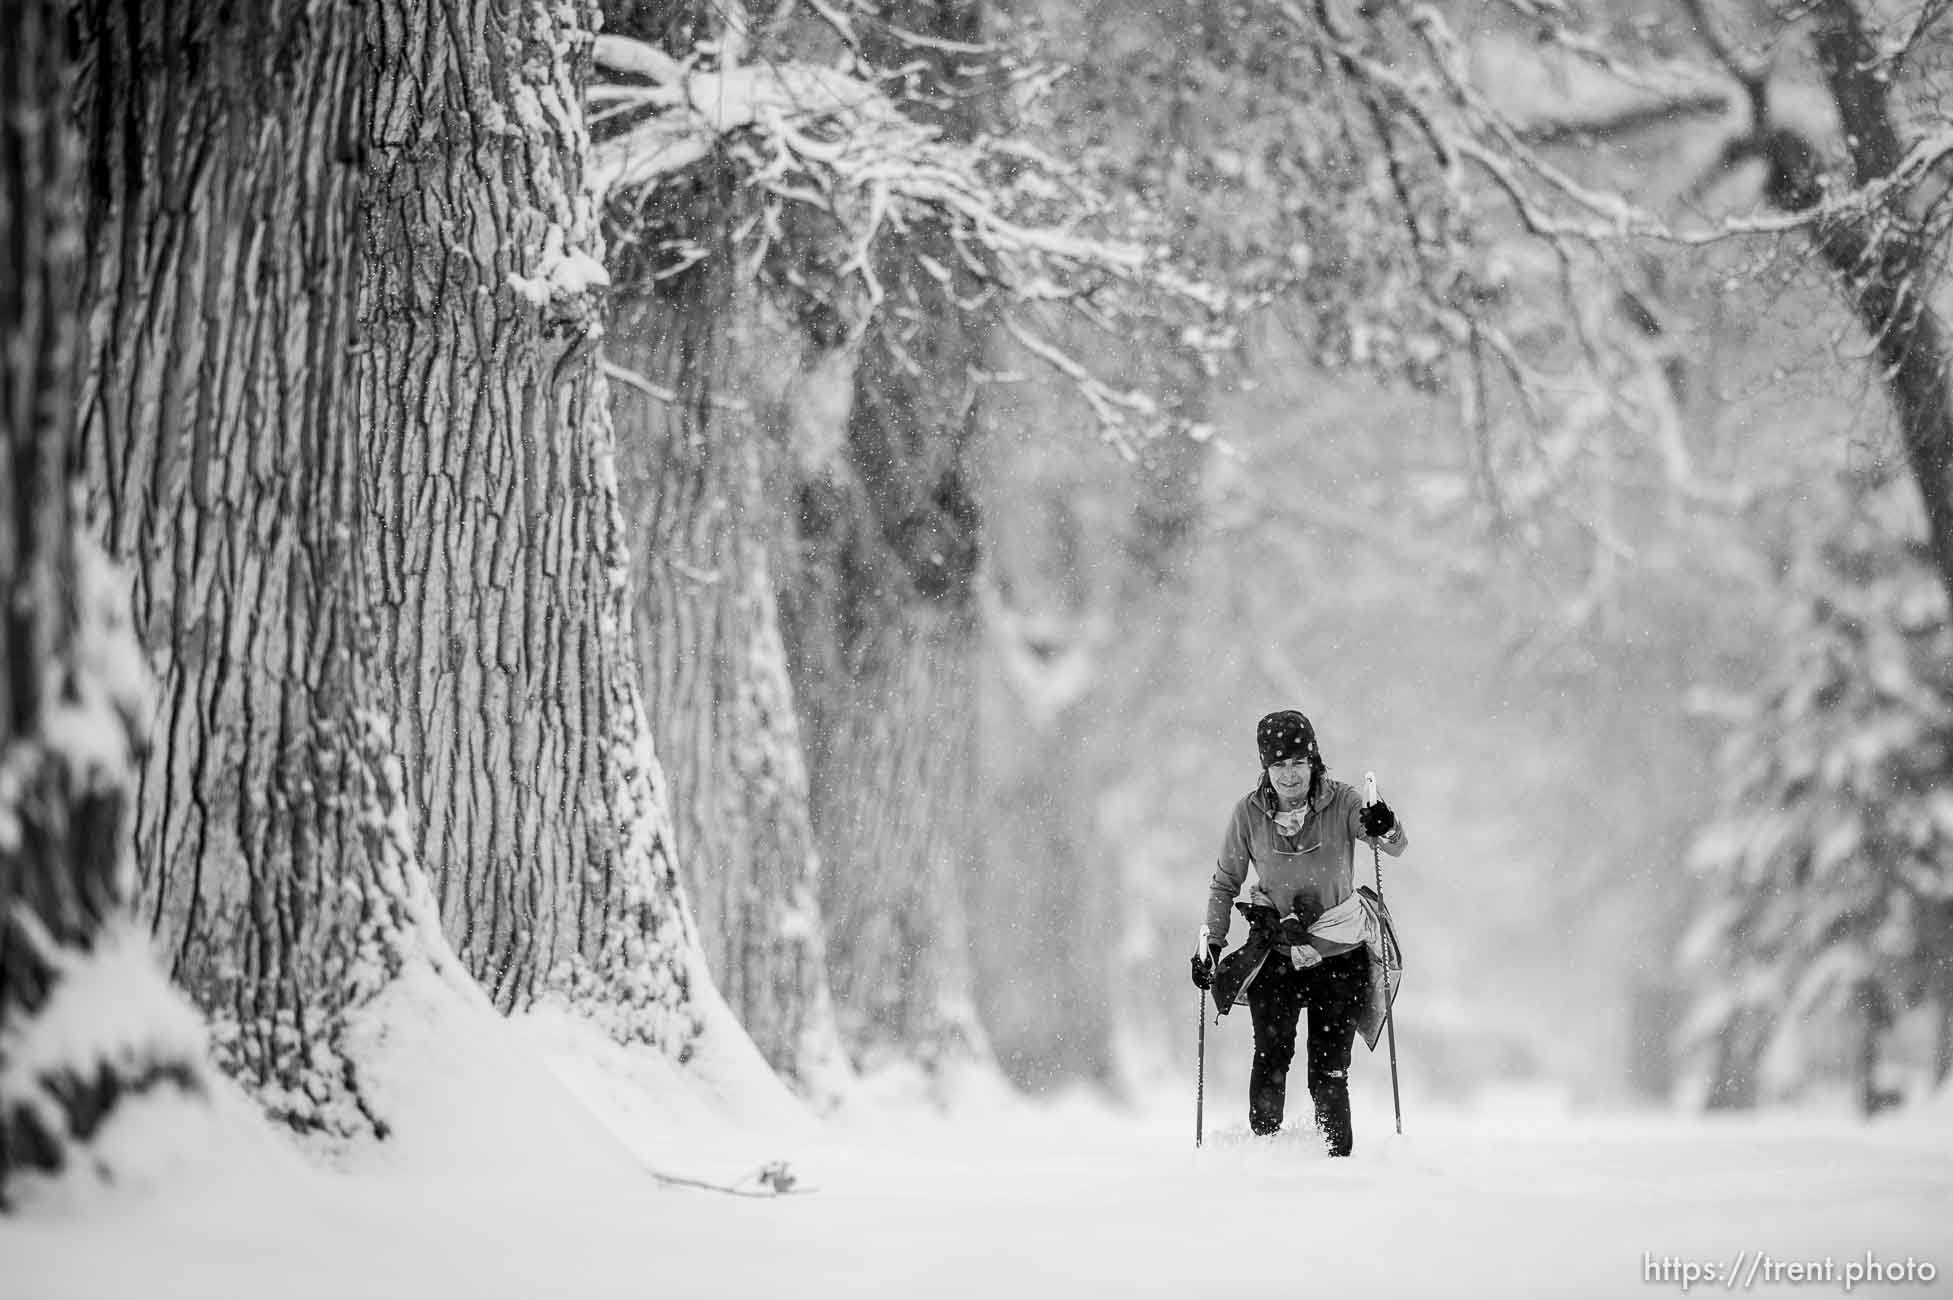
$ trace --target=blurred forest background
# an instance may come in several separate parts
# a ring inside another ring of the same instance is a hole
[[[211,1030],[215,1060],[299,1131],[386,1132],[362,1097],[347,1020],[407,973],[435,970],[456,1007],[567,1002],[623,1043],[686,1059],[723,1002],[779,1076],[820,1105],[878,1074],[933,1088],[972,1066],[1038,1091],[1081,1085],[1129,1096],[1187,1068],[1186,963],[1227,807],[1256,781],[1251,728],[1263,711],[1302,707],[1340,778],[1375,770],[1415,841],[1385,883],[1411,957],[1400,1030],[1413,1089],[1460,1102],[1518,1084],[1593,1103],[1823,1101],[1873,1111],[1925,1094],[1953,1069],[1953,834],[1946,594],[1953,589],[1953,422],[1945,337],[1952,24],[1941,0],[1607,0],[1589,5],[979,0],[513,0],[143,6],[33,0],[7,62],[9,531],[0,882],[0,1005],[21,1044],[128,908]],[[153,1034],[100,1069],[15,1071],[0,1164],[48,1166],[129,1088],[195,1081],[203,1049]],[[97,546],[135,580],[126,611]]]
[[[984,698],[986,827],[974,915],[994,919],[1035,898],[1001,935],[975,934],[979,1004],[999,1059],[1022,1082],[1185,1069],[1181,957],[1228,805],[1256,780],[1250,729],[1263,710],[1299,705],[1317,721],[1333,771],[1349,781],[1374,768],[1418,840],[1389,883],[1415,967],[1403,1014],[1407,1065],[1421,1094],[1460,1100],[1509,1082],[1547,1083],[1582,1101],[1735,1104],[1823,1095],[1873,1109],[1930,1089],[1950,1068],[1944,624],[1899,421],[1840,279],[1796,232],[1693,238],[1781,210],[1782,168],[1747,142],[1778,131],[1849,176],[1834,84],[1808,43],[1848,17],[1907,74],[1893,120],[1942,151],[1945,40],[1935,11],[1770,5],[1596,7],[1581,39],[1566,39],[1568,14],[1525,6],[1297,8],[1097,4],[1009,10],[1042,55],[1068,66],[1049,111],[1056,136],[1154,205],[1190,263],[1259,297],[1210,380],[1190,374],[1185,348],[1111,349],[1114,366],[1165,376],[1168,400],[1214,428],[1214,442],[1161,446],[1121,473],[1087,450],[1092,413],[1062,382],[1002,383],[985,395],[984,586],[993,688]],[[1457,175],[1432,179],[1386,119],[1404,105],[1336,62],[1326,32],[1383,58],[1393,13],[1410,27],[1455,24],[1447,49],[1522,162],[1625,200],[1664,236],[1593,247]],[[1453,369],[1458,304],[1473,302],[1538,370],[1476,389]],[[1912,312],[1944,301],[1943,159],[1911,227],[1924,246]],[[1093,953],[1064,982],[1030,977],[1071,948]],[[1741,92],[1768,83],[1769,120]]]

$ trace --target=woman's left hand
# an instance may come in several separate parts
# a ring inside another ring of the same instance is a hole
[[[1378,801],[1361,809],[1361,825],[1366,836],[1379,837],[1388,835],[1396,826],[1396,815],[1384,801]]]
[[[1294,969],[1305,969],[1318,965],[1323,961],[1323,957],[1311,944],[1300,944],[1291,948],[1291,960]]]

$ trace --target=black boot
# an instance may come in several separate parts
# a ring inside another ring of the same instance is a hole
[[[1316,1124],[1322,1135],[1326,1149],[1331,1157],[1348,1157],[1353,1149],[1353,1132],[1346,1076],[1338,1074],[1321,1079],[1312,1090]]]

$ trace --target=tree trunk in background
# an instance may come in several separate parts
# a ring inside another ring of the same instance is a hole
[[[1814,242],[1870,340],[1927,517],[1930,553],[1953,616],[1953,379],[1949,378],[1948,338],[1931,290],[1943,253],[1943,234],[1934,236],[1934,223],[1895,204],[1869,218],[1847,217],[1819,223]],[[1881,60],[1881,37],[1870,15],[1851,0],[1822,0],[1814,9],[1812,41],[1851,154],[1854,184],[1868,186],[1890,177],[1905,156],[1901,114],[1894,102],[1889,70]],[[1821,202],[1825,192],[1812,178],[1788,197],[1780,186],[1770,196],[1789,211],[1805,211]]]
[[[978,564],[977,511],[966,477],[965,454],[977,425],[974,370],[985,361],[988,323],[961,304],[979,294],[944,231],[913,227],[882,235],[874,265],[887,297],[862,346],[845,444],[803,480],[797,517],[797,568],[784,612],[795,687],[806,719],[815,829],[825,871],[822,881],[835,995],[844,1037],[859,1061],[885,1052],[930,1064],[956,1055],[987,1054],[973,1005],[963,887],[982,859],[976,824],[975,675],[977,636],[972,587]],[[966,0],[887,4],[864,36],[865,53],[878,66],[910,68],[920,116],[965,137],[978,125],[976,57],[898,40],[892,28],[965,45],[983,38],[983,5]],[[949,270],[947,284],[928,274],[924,257]]]
[[[74,400],[81,283],[80,144],[67,113],[76,70],[64,2],[29,0],[9,10],[7,40],[0,48],[0,1211],[18,1175],[62,1170],[109,1118],[145,1092],[203,1090],[198,1040],[165,1021],[144,1023],[142,1036],[82,1020],[61,1005],[64,983],[86,963],[123,959],[116,991],[130,1002],[163,989],[127,914],[133,883],[126,830],[137,778],[144,680],[113,576],[85,535],[78,512],[80,452]]]
[[[135,623],[160,684],[151,755],[142,775],[135,830],[144,906],[175,977],[210,1015],[218,1059],[293,1127],[348,1133],[385,1127],[364,1111],[350,1064],[336,1050],[344,1009],[378,988],[409,951],[420,882],[397,829],[397,773],[363,683],[356,440],[349,402],[358,104],[352,73],[360,37],[356,6],[336,0],[293,0],[219,9],[185,0],[130,5],[93,0],[80,11],[90,57],[83,101],[90,143],[89,280],[94,349],[82,405],[89,469],[111,551],[136,569]]]
[[[1705,1049],[1705,1063],[1698,1101],[1704,1110],[1753,1110],[1758,1102],[1762,1052],[1767,1036],[1767,1026],[1760,1025],[1753,1015],[1738,1018]]]
[[[1119,734],[1165,733],[1174,672],[1205,650],[1177,643],[1182,630],[1196,640],[1204,631],[1185,620],[1186,558],[1199,508],[1202,447],[1191,439],[1162,440],[1136,466],[1120,466],[1110,450],[1089,445],[1090,414],[1061,384],[1018,390],[1018,400],[993,412],[984,440],[983,471],[987,564],[984,730],[985,839],[990,861],[976,882],[972,914],[1016,921],[982,928],[973,935],[979,1008],[1000,1061],[1013,1080],[1033,1090],[1076,1079],[1116,1086],[1122,1065],[1116,1028],[1151,1021],[1161,955],[1150,939],[1161,864],[1135,848],[1132,828],[1160,805],[1171,767],[1156,754],[1135,765]],[[1131,358],[1164,373],[1161,388],[1180,396],[1176,419],[1203,420],[1206,382],[1194,360],[1152,347]],[[1188,924],[1169,955],[1189,949],[1207,873],[1195,862],[1179,907]],[[1049,972],[1046,978],[1023,980],[1025,969]]]
[[[1137,469],[1136,502],[1124,537],[1112,621],[1122,631],[1111,640],[1103,678],[1110,698],[1094,698],[1087,715],[1070,724],[1079,755],[1073,766],[1102,800],[1091,851],[1097,880],[1108,882],[1113,896],[1102,899],[1120,939],[1093,973],[1106,980],[1104,1033],[1114,1071],[1131,1068],[1147,1034],[1142,1027],[1159,1014],[1156,993],[1161,966],[1174,974],[1191,948],[1211,876],[1212,859],[1203,854],[1168,873],[1138,862],[1121,841],[1120,826],[1132,815],[1158,817],[1184,776],[1184,756],[1148,767],[1142,777],[1116,756],[1108,769],[1087,762],[1088,755],[1123,755],[1125,746],[1107,746],[1091,731],[1128,720],[1166,737],[1175,734],[1174,720],[1193,711],[1176,688],[1191,666],[1210,663],[1214,630],[1186,617],[1195,597],[1191,568],[1201,538],[1209,447],[1189,437],[1175,436],[1149,448]],[[1190,350],[1162,346],[1150,358],[1163,374],[1160,387],[1172,397],[1171,415],[1189,428],[1211,419],[1212,379]],[[1163,912],[1147,896],[1148,881],[1173,881],[1175,926],[1160,943],[1147,933]],[[1218,848],[1222,808],[1195,836],[1210,853]],[[1182,724],[1195,731],[1214,725],[1211,717],[1196,717]]]
[[[741,283],[740,255],[732,236],[740,180],[710,160],[648,195],[623,196],[611,207],[615,321],[605,349],[617,364],[669,394],[662,397],[626,382],[612,388],[627,519],[639,586],[638,621],[642,682],[672,785],[676,837],[710,970],[734,1012],[772,1067],[804,1091],[819,1091],[843,1066],[830,995],[806,765],[781,636],[774,573],[785,513],[782,487],[785,426],[763,395],[763,367],[790,373],[795,349],[759,335],[755,285]],[[682,270],[661,263],[660,246],[671,240],[696,242],[707,255]]]
[[[962,886],[982,855],[975,813],[975,617],[967,607],[904,602],[898,594],[909,579],[873,528],[877,509],[858,484],[840,476],[803,487],[802,574],[787,617],[796,682],[808,728],[816,826],[824,861],[823,894],[836,1005],[844,1039],[862,1065],[893,1057],[934,1065],[959,1056],[987,1055],[973,1000]]]
[[[992,808],[984,821],[987,861],[970,889],[972,915],[997,921],[973,933],[977,1002],[1000,1063],[1012,1081],[1033,1092],[1067,1081],[1109,1082],[1113,1071],[1109,982],[1122,910],[1106,882],[1118,879],[1120,863],[1107,860],[1097,828],[1100,799],[1084,761],[1090,729],[1108,723],[1107,713],[1086,707],[1105,692],[1085,689],[1050,707],[1002,666],[986,675],[989,686],[983,710],[985,796]],[[1059,639],[1059,655],[1073,654],[1077,611],[1064,611],[1043,629]],[[1023,643],[999,645],[994,658],[1003,662],[1025,650]],[[1038,676],[1046,667],[1033,649],[1023,670]],[[1018,630],[991,627],[998,642],[1019,638]]]
[[[367,550],[384,668],[410,781],[421,856],[437,886],[444,925],[465,962],[505,1010],[552,989],[574,996],[622,1040],[652,1042],[682,1055],[696,1030],[688,995],[685,930],[662,781],[634,679],[627,552],[618,505],[607,392],[595,369],[602,253],[596,214],[580,173],[586,145],[581,104],[596,6],[505,0],[381,0],[368,6],[374,109],[368,152],[359,406],[366,437],[365,479],[377,525]]]

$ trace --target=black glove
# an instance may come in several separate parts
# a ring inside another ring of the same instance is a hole
[[[1211,988],[1215,974],[1215,968],[1222,948],[1217,945],[1210,945],[1206,957],[1194,956],[1190,958],[1191,974],[1192,981],[1197,988],[1204,990]]]
[[[1390,834],[1398,824],[1395,814],[1385,802],[1380,800],[1375,803],[1364,807],[1361,811],[1360,817],[1362,828],[1366,836],[1381,837]]]
[[[1246,919],[1252,929],[1271,933],[1279,926],[1280,916],[1273,906],[1263,903],[1237,902],[1235,907]]]

